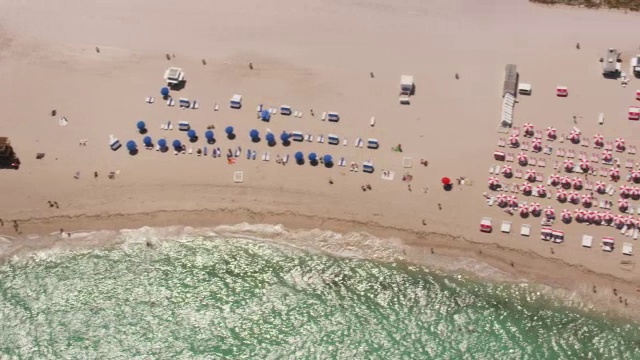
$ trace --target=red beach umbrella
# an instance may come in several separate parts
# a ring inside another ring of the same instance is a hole
[[[555,174],[551,174],[549,177],[552,186],[557,186],[560,182],[560,175],[553,173]]]
[[[443,177],[441,180],[442,184],[447,185],[451,184],[451,182],[450,178],[446,177]]]
[[[597,181],[594,185],[594,187],[595,191],[601,194],[603,194],[604,193],[606,189],[606,185],[605,183],[601,181]]]
[[[555,211],[551,206],[547,206],[544,211],[547,218],[553,218],[555,215]]]
[[[590,194],[584,194],[582,195],[581,196],[581,200],[583,205],[586,206],[590,206],[592,203],[592,198]]]
[[[580,134],[578,133],[579,132],[573,131],[569,134],[568,138],[571,142],[576,143],[580,141]]]
[[[620,172],[620,170],[619,169],[614,167],[609,170],[609,174],[612,179],[616,179],[619,178]]]
[[[540,204],[536,202],[531,202],[529,206],[529,210],[533,213],[539,213],[541,210],[541,206]]]
[[[518,154],[517,158],[519,163],[522,164],[526,164],[527,162],[527,155],[524,153],[522,152]]]
[[[613,214],[609,211],[602,213],[602,217],[605,222],[611,222],[614,218]]]
[[[493,187],[499,184],[500,181],[499,180],[497,177],[490,177],[489,176],[488,181],[489,186]],[[450,181],[446,183],[444,182],[444,178],[442,183],[446,185],[450,183]]]
[[[536,180],[536,171],[532,169],[527,169],[526,174],[526,179],[533,182],[534,181]]]
[[[619,192],[620,196],[625,198],[629,196],[631,191],[631,188],[625,185],[621,185],[619,188]]]
[[[602,152],[602,159],[604,162],[608,162],[612,161],[613,157],[612,153],[609,151],[606,150]]]
[[[572,180],[573,187],[577,190],[579,190],[583,185],[583,181],[582,179],[578,177],[574,177]]]
[[[621,210],[627,209],[629,205],[629,201],[627,199],[621,198],[619,199],[618,200],[618,205]]]
[[[625,141],[623,138],[617,137],[619,138],[616,138],[614,143],[617,150],[623,151],[625,148]]]
[[[640,198],[640,188],[636,187],[634,187],[630,189],[630,194],[633,199],[637,199]]]
[[[512,206],[516,206],[518,203],[517,197],[514,195],[509,195],[507,199],[509,205]]]
[[[527,215],[529,212],[528,206],[525,204],[520,204],[519,207],[519,211],[522,216]]]
[[[571,191],[568,196],[568,198],[569,202],[573,203],[577,203],[579,199],[579,193],[575,191]]]
[[[542,185],[537,185],[535,189],[538,196],[543,197],[545,196],[547,191],[545,186],[541,184]]]
[[[496,196],[496,200],[498,204],[498,206],[502,207],[506,205],[507,203],[507,196],[503,194],[499,194]]]
[[[512,175],[512,167],[509,165],[505,165],[502,171],[503,175],[508,176]]]
[[[561,213],[561,216],[563,220],[570,220],[572,219],[572,215],[570,210],[566,209],[563,209]]]
[[[542,150],[541,149],[542,142],[540,138],[534,138],[532,141],[532,148],[536,151]]]
[[[525,194],[530,194],[532,190],[532,185],[530,183],[526,182],[521,186],[522,193]]]
[[[619,226],[623,225],[625,221],[625,217],[622,215],[616,215],[613,219],[614,224],[618,226]]]
[[[640,181],[640,171],[638,170],[632,170],[630,176],[631,174],[631,179],[635,182],[636,182]]]
[[[580,165],[580,169],[584,172],[588,172],[590,169],[590,163],[587,161],[581,161]]]
[[[517,135],[512,135],[510,138],[509,143],[510,141],[511,146],[515,147],[519,144],[519,140]]]

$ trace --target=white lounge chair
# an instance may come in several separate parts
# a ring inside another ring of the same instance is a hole
[[[325,112],[323,112],[321,118],[322,121],[325,121],[326,119],[327,113]]]
[[[346,161],[344,157],[341,157],[341,158],[338,163],[338,166],[343,167],[347,166],[346,165]]]
[[[624,243],[623,246],[622,253],[625,255],[627,255],[631,256],[633,252],[633,244],[629,243]]]
[[[375,118],[373,115],[370,120],[370,126],[373,127],[375,126]]]
[[[165,124],[161,124],[160,128],[162,129],[160,130],[167,130],[167,125]]]
[[[153,104],[155,100],[155,98],[151,96],[149,96],[145,99],[146,103],[151,104]]]
[[[194,100],[191,105],[191,109],[198,109],[199,107],[199,102]]]
[[[282,162],[284,164],[286,164],[288,162],[289,158],[289,154],[287,154],[283,157]]]
[[[343,146],[347,146],[348,144],[348,140],[346,137],[343,141]]]
[[[219,110],[219,106],[216,102],[214,105],[214,111],[218,111]]]
[[[173,124],[169,123],[168,128],[169,130],[173,130]]]
[[[511,229],[512,222],[510,221],[504,220],[502,223],[501,228],[501,232],[506,233],[510,233]]]
[[[167,105],[170,106],[174,106],[175,104],[175,102],[173,98],[169,98],[167,101]]]
[[[319,135],[317,139],[317,142],[320,143],[324,143],[324,135]]]
[[[523,224],[521,227],[521,229],[520,234],[523,236],[530,236],[531,230],[531,225],[529,224]]]
[[[313,140],[313,136],[311,134],[307,134],[306,139],[308,142],[312,142]]]
[[[495,197],[489,197],[487,200],[488,207],[489,206],[493,206],[493,205],[495,202]]]
[[[268,152],[266,152],[265,161],[270,161],[270,153]]]

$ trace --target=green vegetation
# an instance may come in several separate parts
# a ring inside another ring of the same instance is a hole
[[[530,0],[531,2],[545,4],[560,4],[576,6],[582,6],[590,8],[607,8],[627,10],[640,11],[640,0]]]

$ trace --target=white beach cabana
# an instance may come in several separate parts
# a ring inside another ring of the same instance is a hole
[[[328,134],[327,136],[327,140],[328,144],[333,145],[339,145],[340,141],[338,136],[334,134]]]
[[[298,131],[294,131],[292,132],[291,133],[291,138],[295,141],[302,142],[304,139],[304,135],[302,132]]]
[[[338,113],[336,112],[328,112],[327,115],[327,120],[332,122],[336,122],[340,120],[340,117]]]
[[[230,100],[230,107],[234,109],[240,109],[242,106],[242,95],[236,94],[234,94]]]
[[[290,106],[288,105],[281,105],[280,108],[280,113],[283,115],[290,115],[292,114],[292,110]]]
[[[512,224],[512,222],[507,220],[503,220],[501,227],[501,232],[506,233],[510,233]]]
[[[166,70],[164,74],[164,78],[166,82],[169,86],[174,86],[184,81],[185,79],[185,75],[184,71],[180,68],[175,67],[171,67]]]
[[[369,138],[367,141],[367,148],[370,149],[377,149],[379,148],[379,144],[378,140],[373,138]]]

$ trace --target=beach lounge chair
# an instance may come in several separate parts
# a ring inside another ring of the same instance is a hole
[[[497,146],[502,147],[506,147],[506,140],[503,138],[499,138],[497,142]]]
[[[628,227],[629,226],[625,225],[621,228],[620,233],[623,234],[627,231]]]
[[[214,111],[218,111],[219,110],[219,106],[216,102],[214,105]]]
[[[161,130],[168,130],[167,125],[165,124],[161,124],[160,126]]]
[[[633,168],[634,164],[632,159],[626,159],[625,163],[625,167],[629,169]]]
[[[500,174],[500,170],[501,168],[498,164],[498,167],[497,165],[494,173],[496,174]],[[411,159],[410,157],[409,159]]]
[[[613,196],[613,195],[615,192],[615,186],[611,186],[611,187],[612,188],[608,189],[607,194],[611,196]]]
[[[567,153],[566,157],[571,159],[575,158],[575,151],[573,149],[569,149],[568,151],[567,149]]]
[[[191,105],[191,109],[197,109],[199,108],[199,104],[198,101],[196,101],[194,100]]]
[[[629,145],[628,148],[628,153],[632,155],[635,155],[637,150],[636,151],[636,146],[634,145]]]
[[[326,112],[322,112],[321,120],[324,121],[326,120],[327,113]]]
[[[238,146],[235,151],[234,153],[234,157],[238,158],[241,154],[241,148],[242,147]]]
[[[190,126],[189,122],[185,121],[180,121],[178,124],[178,130],[181,131],[188,131],[190,130]]]
[[[610,142],[605,142],[604,149],[608,151],[611,151],[613,148],[613,143],[609,141]]]
[[[607,252],[611,252],[613,251],[614,243],[614,239],[610,237],[603,237],[602,240],[602,250]]]
[[[169,130],[173,130],[173,125],[169,120],[168,124],[168,128]]]
[[[338,113],[336,112],[328,112],[327,115],[327,120],[333,122],[338,122],[340,119],[340,117]]]
[[[488,206],[493,206],[493,205],[495,202],[495,197],[492,196],[488,198],[487,201]]]
[[[538,166],[541,167],[545,168],[546,166],[546,160],[543,158],[538,158]]]
[[[529,237],[531,232],[531,225],[529,224],[522,224],[520,232],[521,235],[524,236]]]
[[[338,163],[338,166],[343,167],[347,166],[346,165],[346,161],[344,157],[341,157]]]
[[[149,96],[145,99],[146,103],[151,104],[153,104],[155,102],[155,98],[151,96]]]
[[[170,106],[174,106],[175,104],[175,102],[173,98],[169,98],[167,101],[167,105]]]
[[[529,143],[527,142],[522,142],[521,146],[520,147],[522,151],[529,151]]]
[[[372,116],[370,120],[370,126],[373,127],[375,126],[375,116]]]
[[[287,154],[283,157],[282,162],[283,166],[284,164],[288,163],[289,158],[289,154]]]
[[[242,183],[244,180],[244,173],[241,171],[235,171],[233,175],[233,181],[236,183]]]
[[[631,243],[624,243],[623,246],[622,253],[625,255],[631,256],[633,252],[633,244]]]
[[[317,138],[317,142],[320,143],[324,143],[324,135],[319,135]]]
[[[208,150],[207,146],[204,146],[203,149],[203,156],[205,156],[205,158],[208,154]]]
[[[122,146],[118,138],[117,139],[114,135],[110,135],[109,144],[109,146],[113,152],[117,150]]]
[[[306,139],[308,142],[312,142],[313,140],[313,136],[311,134],[307,134]]]
[[[494,172],[495,167],[492,165],[489,170],[489,174],[493,174]]]
[[[593,236],[589,235],[583,235],[582,240],[582,246],[584,247],[591,248],[592,246]]]
[[[589,139],[587,138],[583,138],[580,145],[584,147],[589,147],[590,143]]]
[[[342,144],[343,142],[343,146],[347,146],[348,144],[348,139],[346,138],[344,138]]]
[[[528,160],[528,164],[531,166],[536,166],[537,164],[537,159],[533,157],[532,157]]]
[[[518,169],[514,171],[514,177],[520,179],[523,177],[523,174],[521,170],[519,169]]]
[[[513,162],[514,160],[514,154],[512,153],[507,153],[506,156],[505,161],[509,162]]]
[[[640,229],[638,229],[637,226],[634,230],[633,234],[632,236],[633,240],[637,240],[640,233]]]

